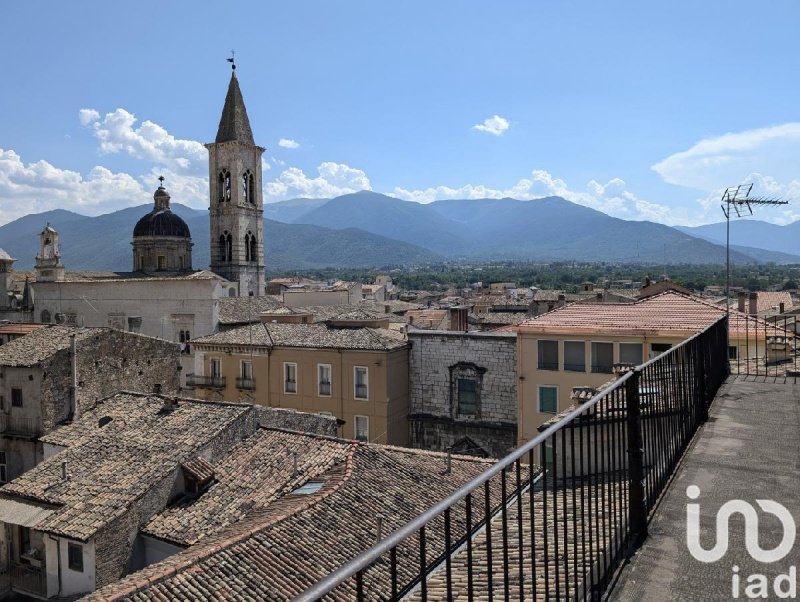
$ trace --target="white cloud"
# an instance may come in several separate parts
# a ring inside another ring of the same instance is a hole
[[[780,125],[750,130],[702,139],[686,150],[672,154],[651,167],[667,182],[708,191],[713,191],[743,182],[751,173],[768,174],[778,182],[786,184],[795,179],[800,158],[800,122],[791,122]]]
[[[508,120],[498,115],[495,115],[484,120],[483,123],[472,125],[473,129],[491,134],[497,136],[502,135],[505,131],[509,129],[510,125]]]
[[[324,162],[318,166],[318,177],[309,177],[298,167],[291,167],[283,171],[276,180],[269,182],[265,185],[265,201],[271,202],[299,197],[308,198],[329,198],[362,190],[372,190],[369,179],[364,171],[346,165],[333,162]]]
[[[278,142],[278,146],[288,149],[296,149],[300,147],[299,143],[292,139],[281,138]]]
[[[83,125],[92,127],[95,136],[100,142],[100,152],[110,154],[125,153],[134,158],[156,163],[177,172],[204,172],[207,168],[208,155],[204,145],[197,141],[176,138],[161,126],[147,119],[137,127],[137,117],[121,107],[101,118],[97,110],[84,108],[79,111],[79,119]]]

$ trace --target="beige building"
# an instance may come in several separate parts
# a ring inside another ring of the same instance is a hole
[[[260,405],[335,415],[340,421],[341,437],[373,442],[408,445],[408,344],[403,332],[389,328],[389,319],[330,320],[325,323],[314,323],[313,316],[295,313],[265,315],[266,321],[238,327],[194,340],[195,372],[187,376],[187,385],[195,387],[197,396],[205,399],[252,402]]]
[[[665,351],[715,322],[725,314],[723,310],[691,297],[669,292],[634,303],[571,304],[526,321],[518,327],[518,390],[519,444],[538,434],[538,427],[571,404],[571,394],[574,387],[599,387],[612,377],[615,364],[638,364]]]

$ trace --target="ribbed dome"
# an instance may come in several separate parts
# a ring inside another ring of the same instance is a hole
[[[133,237],[148,236],[167,236],[191,238],[190,231],[184,220],[177,215],[171,212],[169,208],[163,209],[155,209],[140,219],[135,226],[133,233]]]

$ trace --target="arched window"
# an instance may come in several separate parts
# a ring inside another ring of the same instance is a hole
[[[41,322],[44,323],[50,323],[51,321],[51,315],[49,311],[45,309],[46,310],[42,310],[41,315]]]
[[[226,261],[231,262],[232,260],[232,235],[229,233],[226,238]]]
[[[224,234],[219,237],[219,248],[218,252],[219,252],[220,261],[225,262],[226,260],[226,238]]]
[[[219,175],[218,182],[219,193],[218,198],[219,202],[231,201],[231,179],[230,172],[226,170],[222,170]]]
[[[257,248],[256,243],[256,235],[251,235],[249,244],[250,250],[249,254],[251,262],[257,262],[258,258]]]
[[[246,234],[244,238],[245,254],[245,260],[249,262],[251,260],[250,257],[250,241],[251,237],[249,231],[248,234]]]
[[[249,171],[245,171],[242,175],[241,182],[241,193],[242,199],[246,202],[253,202],[250,196],[251,187],[250,185],[251,175]]]
[[[254,174],[249,174],[248,183],[249,190],[248,194],[248,198],[251,204],[256,204],[255,187],[255,183]]]

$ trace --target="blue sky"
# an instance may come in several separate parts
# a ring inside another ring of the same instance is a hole
[[[718,198],[723,187],[753,180],[756,193],[800,200],[799,45],[796,34],[800,5],[792,1],[631,2],[318,1],[284,2],[15,2],[4,6],[3,92],[0,96],[0,224],[28,213],[61,207],[92,215],[150,201],[158,173],[164,173],[174,201],[200,208],[207,206],[205,143],[214,138],[230,72],[225,59],[235,48],[241,85],[257,142],[265,147],[265,198],[325,197],[365,188],[424,203],[439,198],[517,197],[529,200],[553,193],[626,219],[649,219],[670,224],[699,224],[721,219]],[[786,209],[760,211],[759,218],[786,224],[800,216],[795,202]]]

